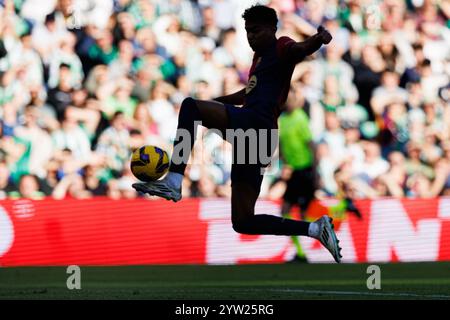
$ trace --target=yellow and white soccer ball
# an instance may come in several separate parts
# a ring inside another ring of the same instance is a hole
[[[132,153],[131,162],[131,170],[135,177],[140,180],[144,182],[154,181],[160,178],[168,171],[169,165],[169,158],[167,152],[156,146],[147,145],[141,147],[137,149]]]

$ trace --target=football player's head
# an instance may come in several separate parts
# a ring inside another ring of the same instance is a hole
[[[259,51],[264,49],[270,45],[274,41],[277,28],[278,18],[275,10],[271,8],[261,5],[255,5],[245,10],[242,16],[245,21],[245,28],[247,33],[247,37],[250,47],[255,51]]]

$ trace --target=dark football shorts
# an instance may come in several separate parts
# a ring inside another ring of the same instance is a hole
[[[226,140],[233,144],[233,161],[231,175],[231,180],[232,184],[242,182],[250,184],[259,193],[264,174],[265,167],[269,165],[271,161],[260,161],[266,160],[273,155],[274,148],[278,143],[278,138],[272,137],[270,132],[271,126],[268,121],[263,121],[259,115],[252,109],[235,107],[234,105],[225,104],[229,120],[228,129],[236,130],[241,129],[245,131],[249,129],[255,129],[257,134],[257,149],[254,148],[254,143],[250,142],[250,139],[246,139],[245,146],[246,159],[245,163],[238,162],[240,155],[242,159],[242,139],[239,143],[235,137],[232,142],[228,139]],[[256,149],[259,155],[261,152],[267,156],[261,157],[255,155],[250,155],[249,150],[255,151]],[[266,135],[262,135],[259,129],[264,129],[268,130]],[[254,161],[249,161],[251,157]],[[250,143],[252,143],[252,148],[250,147]],[[227,138],[225,133],[224,139]]]

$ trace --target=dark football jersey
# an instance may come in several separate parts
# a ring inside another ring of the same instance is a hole
[[[277,121],[278,117],[281,113],[283,105],[287,98],[289,91],[291,79],[296,63],[300,62],[304,57],[300,57],[295,61],[289,60],[286,55],[287,49],[296,42],[288,37],[281,37],[269,48],[261,53],[255,53],[249,75],[248,83],[246,89],[245,102],[243,108],[251,108],[260,116],[262,121],[272,128],[277,128]]]

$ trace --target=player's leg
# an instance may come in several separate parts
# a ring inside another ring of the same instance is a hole
[[[233,228],[236,232],[246,234],[286,235],[287,236],[309,236],[318,239],[330,252],[336,261],[340,262],[341,257],[337,239],[333,229],[332,220],[326,215],[314,222],[298,221],[265,214],[261,214],[255,215],[255,207],[256,201],[259,195],[259,188],[261,181],[257,184],[250,180],[245,181],[244,167],[239,173],[244,175],[244,179],[240,179],[232,182],[232,220]]]
[[[228,124],[228,115],[224,104],[214,101],[196,100],[192,98],[186,98],[182,103],[179,114],[177,131],[169,171],[165,178],[161,180],[147,183],[137,183],[133,184],[134,188],[141,192],[162,197],[169,200],[177,201],[181,199],[181,186],[185,170],[195,141],[197,128],[199,124],[211,128],[217,129],[224,132]]]
[[[290,175],[286,182],[286,188],[284,193],[282,197],[283,200],[281,210],[281,215],[286,216],[290,215],[290,212],[293,206],[297,201],[298,193],[297,189],[298,190],[296,181],[297,177],[296,170],[292,170],[294,171],[291,171]]]
[[[297,200],[301,211],[301,220],[307,220],[307,212],[309,207],[311,203],[315,198],[316,188],[314,178],[315,174],[313,166],[302,170],[299,179],[299,191]]]
[[[281,213],[282,217],[287,218],[292,218],[291,211],[294,204],[298,202],[297,200],[299,195],[298,194],[299,187],[298,186],[298,175],[296,170],[294,170],[289,178],[286,183],[286,188],[285,192],[283,196],[283,202],[281,208]],[[301,246],[298,236],[291,236],[292,243],[293,243],[296,250],[296,254],[292,262],[306,262],[307,260],[306,256]],[[303,214],[303,210],[300,212]],[[305,220],[304,218],[300,220]]]
[[[195,141],[198,124],[200,124],[210,129],[217,129],[224,132],[228,124],[228,115],[224,104],[214,101],[197,100],[190,98],[186,98],[183,102],[179,113],[177,133],[174,143],[174,151],[181,150],[180,154],[174,152],[170,163],[169,172],[177,173],[183,175],[191,152]]]
[[[259,195],[259,189],[256,182],[244,181],[249,179],[242,178],[237,181],[232,181],[232,194],[231,198],[232,206],[232,221],[234,230],[240,233],[249,234],[293,235],[310,235],[310,223],[308,222],[291,220],[272,215],[262,214],[255,215],[255,207],[256,201]],[[240,178],[244,173],[245,168],[240,169]],[[246,176],[249,176],[248,171]],[[249,171],[252,169],[246,169]]]
[[[296,251],[296,254],[292,262],[307,262],[307,260],[306,255],[301,246],[298,236],[291,236],[291,239]],[[281,207],[281,214],[283,218],[291,219],[292,218],[291,211],[293,204],[285,200],[284,200]]]

